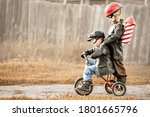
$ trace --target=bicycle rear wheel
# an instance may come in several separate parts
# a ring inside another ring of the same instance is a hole
[[[112,88],[112,91],[115,96],[123,96],[126,92],[126,87],[123,83],[119,82],[118,82],[114,84]]]

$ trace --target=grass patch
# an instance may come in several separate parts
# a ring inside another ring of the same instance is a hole
[[[84,62],[77,63],[69,62],[55,62],[47,60],[43,60],[33,61],[34,60],[27,61],[23,61],[9,60],[11,61],[0,62],[0,85],[7,85],[26,84],[57,84],[55,83],[64,84],[73,84],[77,78],[82,76],[82,74],[84,67]],[[150,66],[130,66],[126,65],[125,68],[126,66],[128,76],[127,79],[127,84],[149,84],[150,82]],[[96,79],[94,75],[93,81],[94,79],[94,83],[101,83],[103,84],[105,82],[101,79],[97,78]]]

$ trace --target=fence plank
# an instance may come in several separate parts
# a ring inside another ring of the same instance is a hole
[[[56,44],[60,43],[62,45],[67,42],[72,42],[81,43],[86,42],[88,34],[94,30],[101,30],[106,34],[110,24],[110,21],[104,15],[104,11],[105,5],[90,5],[82,4],[84,5],[78,4],[60,4],[52,3],[47,1],[35,0],[0,0],[0,16],[1,14],[0,23],[0,41],[9,40],[15,41],[20,40],[28,40],[35,43],[35,44],[39,44],[43,42],[49,44]],[[149,21],[150,15],[150,6],[134,5],[124,5],[122,12],[122,18],[126,18],[133,15],[137,23],[133,39],[130,45],[124,47],[124,59],[126,63],[150,64],[150,32],[149,34],[150,25]]]

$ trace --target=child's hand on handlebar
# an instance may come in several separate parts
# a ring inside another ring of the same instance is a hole
[[[89,55],[87,55],[83,52],[81,55],[81,57],[85,59],[85,60],[89,60],[87,59],[92,57]]]
[[[82,58],[86,58],[87,56],[92,54],[93,53],[89,50],[85,50],[81,55]]]
[[[81,55],[82,58],[86,58],[87,55],[86,55],[84,51]]]

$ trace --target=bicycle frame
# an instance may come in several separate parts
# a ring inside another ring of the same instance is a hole
[[[112,87],[113,84],[110,82],[109,81],[111,78],[111,74],[108,74],[107,77],[107,79],[102,76],[99,77],[101,78],[106,82],[107,82],[109,87]],[[84,57],[86,61],[86,62],[90,64],[90,63],[87,56],[85,54]]]
[[[107,79],[102,76],[100,77],[106,82],[107,82],[109,87],[112,87],[113,84],[109,82],[108,77]]]

